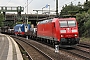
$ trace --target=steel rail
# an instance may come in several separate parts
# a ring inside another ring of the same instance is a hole
[[[86,56],[79,54],[70,50],[62,49],[60,50],[62,50],[72,54],[78,57],[82,58],[86,60],[90,60],[90,58]]]
[[[26,52],[26,56],[27,55],[29,60],[33,60],[31,56],[30,55],[20,43],[16,41],[19,46]]]
[[[54,60],[54,59],[50,57],[50,56],[46,54],[38,48],[28,42],[27,42],[24,40],[20,38],[16,37],[13,38],[16,38],[22,41],[32,47],[40,53],[45,57],[49,59],[47,60]]]

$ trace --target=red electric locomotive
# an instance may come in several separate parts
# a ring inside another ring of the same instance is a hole
[[[47,40],[52,41],[53,43],[57,43],[56,42],[60,44],[60,46],[72,46],[78,44],[80,39],[79,38],[78,26],[77,22],[75,18],[53,18],[55,19],[51,19],[38,22],[37,27],[37,37],[46,39]]]

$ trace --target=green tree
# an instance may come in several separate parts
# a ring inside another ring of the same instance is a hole
[[[85,29],[84,36],[89,37],[90,35],[90,8],[87,12],[88,15],[85,19],[87,20],[84,25],[85,25],[86,31]]]
[[[0,13],[0,26],[1,28],[4,24],[3,23],[4,18],[3,14]]]
[[[65,7],[63,5],[61,12],[60,11],[60,16],[68,15],[72,16],[77,14],[78,13],[81,8],[82,10],[82,7],[73,5],[72,1],[71,4],[67,6],[66,4]]]
[[[87,12],[90,8],[90,1],[88,1],[84,3],[84,8]]]
[[[78,24],[80,36],[82,36],[86,37],[90,36],[90,33],[89,35],[90,32],[89,33],[90,30],[90,14],[87,12],[88,13],[84,12],[82,13],[78,13],[76,16]]]

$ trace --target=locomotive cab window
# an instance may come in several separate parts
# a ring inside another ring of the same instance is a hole
[[[60,22],[60,27],[67,27],[67,21],[60,21],[59,24]]]
[[[74,21],[69,21],[71,20],[67,21],[59,21],[60,25],[60,27],[75,27],[76,26],[76,22]]]
[[[68,25],[69,27],[73,27],[76,26],[76,22],[74,21],[68,21]]]

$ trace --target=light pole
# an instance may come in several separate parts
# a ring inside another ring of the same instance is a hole
[[[38,21],[38,11],[36,11],[37,13],[37,23]]]
[[[43,13],[43,9],[46,7],[43,7],[42,10],[42,15]]]
[[[48,5],[49,7],[49,18],[50,16],[50,5]]]
[[[28,17],[29,16],[27,14],[27,17],[26,21],[27,20],[26,24],[28,24]],[[28,0],[27,1],[27,13],[28,14],[28,5]]]
[[[38,21],[38,11],[40,10],[32,10],[37,12],[37,18],[36,22],[39,22]],[[36,24],[37,24],[38,23],[36,23]]]
[[[56,17],[58,17],[58,0],[56,0]]]
[[[28,0],[27,1],[27,15],[28,13]]]

